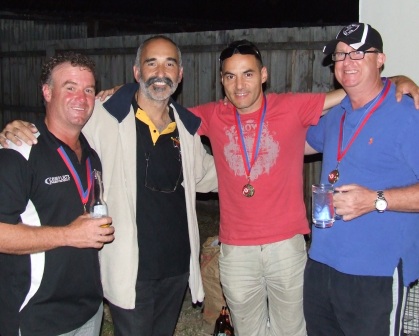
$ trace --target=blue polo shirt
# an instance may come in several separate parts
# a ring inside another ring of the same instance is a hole
[[[419,278],[419,213],[408,213],[389,211],[382,213],[374,211],[349,221],[337,220],[331,229],[317,229],[313,225],[312,242],[309,254],[312,259],[330,266],[341,272],[355,275],[392,276],[400,260],[403,262],[403,274],[405,286]],[[390,90],[384,101],[369,119],[339,164],[340,177],[335,186],[347,184],[358,184],[374,190],[385,190],[391,188],[408,186],[419,182],[419,112],[415,110],[413,100],[405,95],[401,103],[397,103],[395,97],[395,86],[391,85]],[[348,96],[337,106],[322,118],[317,126],[310,127],[307,136],[308,143],[315,149],[323,154],[321,182],[328,183],[327,175],[337,167],[337,155],[339,132],[342,114],[347,111],[343,129],[343,150],[375,101],[372,101],[359,109],[353,111]]]

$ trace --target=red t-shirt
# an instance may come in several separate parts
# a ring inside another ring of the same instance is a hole
[[[245,197],[242,192],[243,187],[248,183],[245,162],[242,154],[241,136],[236,125],[235,108],[230,104],[226,106],[222,101],[202,105],[189,109],[202,119],[200,134],[205,135],[210,139],[218,176],[220,207],[220,231],[219,238],[222,243],[245,246],[267,244],[290,238],[297,234],[304,234],[309,232],[303,197],[303,163],[306,132],[309,126],[318,122],[324,105],[325,94],[267,94],[267,107],[260,139],[259,153],[250,171],[250,183],[255,189],[254,197]],[[260,110],[240,116],[244,139],[249,161],[252,162],[254,140],[257,140]]]

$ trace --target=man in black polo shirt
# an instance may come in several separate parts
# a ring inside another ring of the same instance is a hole
[[[0,150],[0,312],[0,335],[5,336],[51,336],[67,334],[76,335],[99,335],[103,308],[102,303],[103,295],[99,272],[98,249],[113,240],[114,227],[101,227],[112,222],[110,217],[94,219],[85,214],[85,206],[88,201],[93,169],[101,171],[101,162],[80,131],[93,112],[95,91],[94,63],[88,58],[80,54],[66,53],[52,58],[43,66],[41,80],[46,109],[46,118],[36,123],[38,130],[38,146],[12,146]]]

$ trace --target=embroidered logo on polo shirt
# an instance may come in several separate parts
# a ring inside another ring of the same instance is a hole
[[[61,183],[65,182],[70,181],[70,175],[67,174],[67,175],[58,176],[54,177],[49,177],[45,179],[45,183],[49,185],[55,184],[57,183]]]

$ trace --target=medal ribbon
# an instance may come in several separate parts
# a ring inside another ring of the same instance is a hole
[[[389,91],[390,87],[390,81],[386,80],[384,87],[380,94],[381,96],[379,99],[371,109],[355,132],[352,136],[347,145],[345,149],[342,152],[343,132],[343,128],[346,114],[346,110],[342,116],[340,124],[340,131],[339,136],[338,147],[337,160],[339,164],[353,143],[368,120],[381,104],[387,95]]]
[[[261,107],[258,121],[257,138],[254,142],[253,146],[253,150],[252,161],[250,162],[246,148],[244,136],[241,123],[240,116],[236,108],[235,116],[236,122],[236,127],[238,128],[240,135],[240,147],[244,165],[246,170],[247,177],[250,178],[251,169],[257,158],[259,151],[261,136],[263,125],[264,119],[266,114],[267,106],[266,97],[264,94],[263,99],[263,110]]]
[[[87,189],[83,190],[82,184],[79,176],[67,154],[61,145],[57,150],[72,176],[77,188],[83,205],[87,203],[92,183],[91,165],[89,156],[86,160],[86,171],[88,183]]]

